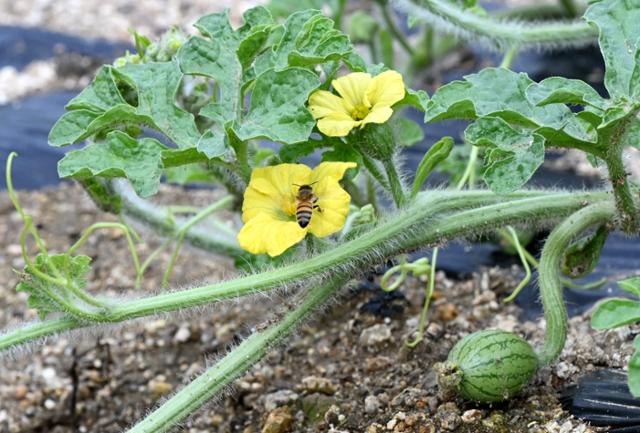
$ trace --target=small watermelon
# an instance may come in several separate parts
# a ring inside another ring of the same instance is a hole
[[[438,373],[438,381],[440,388],[444,391],[456,390],[465,399],[481,402],[496,402],[505,400],[517,394],[534,376],[538,366],[538,359],[531,345],[519,336],[509,332],[498,330],[486,330],[470,334],[458,342],[449,353],[447,362],[438,364],[434,367]]]

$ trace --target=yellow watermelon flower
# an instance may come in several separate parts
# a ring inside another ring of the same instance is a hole
[[[303,239],[308,232],[318,237],[324,237],[332,234],[343,228],[349,210],[350,196],[339,184],[346,170],[357,165],[352,162],[323,162],[313,170],[304,164],[282,164],[254,169],[248,186],[244,194],[242,217],[244,224],[238,235],[238,240],[242,248],[254,254],[266,253],[273,257],[281,254],[290,247]],[[296,219],[297,200],[298,190],[300,185],[312,185],[313,192],[318,198],[316,203],[320,208],[313,210],[311,219],[306,227],[302,228]]]
[[[341,137],[348,135],[351,130],[356,127],[363,127],[369,123],[384,123],[390,118],[393,112],[391,106],[405,97],[405,88],[402,76],[397,71],[389,70],[374,77],[367,73],[355,72],[333,80],[332,85],[340,96],[324,90],[318,90],[309,97],[309,109],[317,122],[318,129],[327,136]]]

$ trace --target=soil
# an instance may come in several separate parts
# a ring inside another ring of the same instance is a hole
[[[396,292],[388,294],[379,290],[377,273],[341,293],[340,301],[300,329],[285,345],[271,349],[267,357],[240,379],[223,399],[202,409],[183,424],[183,432],[355,432],[506,432],[597,432],[561,409],[557,396],[564,386],[590,370],[606,367],[624,367],[631,352],[632,332],[628,329],[597,333],[590,328],[588,315],[571,318],[569,340],[559,362],[539,372],[534,382],[517,398],[491,406],[441,399],[432,365],[445,359],[450,348],[463,336],[480,329],[497,328],[515,332],[537,345],[544,337],[544,321],[519,322],[519,307],[501,302],[520,278],[520,269],[483,268],[468,279],[460,280],[438,273],[436,283],[437,292],[424,340],[414,350],[405,346],[416,330],[426,282],[409,277]],[[193,310],[174,316],[151,317],[116,328],[104,328],[52,338],[0,363],[0,432],[120,432],[239,342],[285,298],[281,295],[230,302],[218,308]],[[22,203],[35,220],[52,251],[63,251],[93,222],[115,219],[98,211],[78,185],[64,182],[60,187],[20,193]],[[5,193],[0,196],[0,323],[3,327],[35,319],[35,312],[26,308],[24,293],[15,293],[16,273],[23,265],[17,240],[21,224]],[[81,251],[94,259],[89,284],[90,291],[109,296],[142,295],[133,288],[134,274],[123,234],[110,230],[96,233]],[[229,261],[186,247],[180,255],[171,285],[178,287],[235,276]],[[163,202],[202,205],[216,198],[216,191],[163,187],[157,199]],[[143,292],[156,291],[169,256],[167,252],[153,264],[144,279]],[[143,259],[162,241],[144,230],[138,249]]]

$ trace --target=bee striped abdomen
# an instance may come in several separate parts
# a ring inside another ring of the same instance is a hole
[[[297,204],[296,214],[296,218],[298,223],[300,227],[305,228],[309,223],[311,219],[313,211],[313,204],[310,202],[301,202]]]

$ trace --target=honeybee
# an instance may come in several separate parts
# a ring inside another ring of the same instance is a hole
[[[312,185],[318,182],[314,182],[311,184],[299,185],[293,184],[300,187],[299,188],[296,198],[297,203],[296,212],[296,219],[300,227],[303,228],[307,227],[310,222],[313,212],[316,208],[320,212],[322,212],[321,208],[317,205],[318,198],[314,192],[313,193]]]

